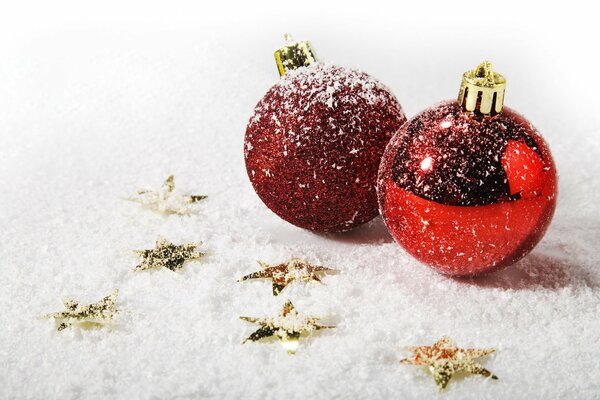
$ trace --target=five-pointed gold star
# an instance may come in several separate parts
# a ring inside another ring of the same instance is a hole
[[[300,336],[310,334],[314,331],[329,328],[334,328],[334,326],[326,326],[317,324],[321,317],[307,316],[300,315],[289,299],[284,305],[282,310],[277,317],[258,318],[250,317],[239,317],[243,320],[253,323],[259,324],[260,328],[254,332],[241,343],[249,341],[257,341],[263,338],[274,337],[278,338],[289,354],[295,354],[298,347],[298,341]]]
[[[322,283],[318,275],[338,272],[337,270],[319,266],[314,266],[304,260],[297,258],[292,258],[291,260],[283,263],[275,264],[270,265],[261,261],[258,262],[262,268],[262,270],[244,276],[238,280],[243,281],[253,279],[272,279],[273,296],[277,296],[288,284],[297,279],[307,282],[317,282]]]
[[[432,346],[417,346],[410,349],[413,353],[413,357],[409,359],[402,359],[401,363],[416,365],[423,365],[428,367],[433,377],[441,392],[443,392],[454,374],[460,371],[465,371],[472,374],[477,374],[494,379],[499,379],[475,360],[475,359],[488,355],[496,350],[492,348],[482,349],[465,349],[457,348],[452,340],[448,337],[444,336]]]
[[[141,262],[133,270],[138,271],[152,269],[168,268],[172,271],[177,271],[181,269],[186,261],[191,260],[196,260],[207,254],[195,250],[202,243],[200,242],[176,245],[164,238],[158,238],[154,249],[139,250],[134,251],[141,257]]]
[[[61,331],[75,324],[83,328],[97,327],[111,322],[113,317],[118,312],[115,305],[118,294],[118,290],[114,290],[111,294],[105,297],[96,303],[85,305],[81,305],[76,299],[68,298],[63,300],[66,311],[48,314],[41,318],[48,319],[52,318],[58,323],[57,330]]]
[[[208,197],[204,195],[184,195],[180,194],[175,191],[174,176],[170,175],[165,181],[158,191],[140,190],[133,196],[127,199],[141,204],[143,206],[154,211],[165,214],[189,214],[192,210],[191,205]]]

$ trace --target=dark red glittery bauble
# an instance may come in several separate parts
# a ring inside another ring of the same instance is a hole
[[[272,86],[255,108],[246,130],[244,154],[248,175],[257,194],[270,209],[283,219],[302,228],[327,232],[344,231],[366,222],[378,215],[376,188],[377,173],[382,154],[390,138],[406,120],[400,105],[393,94],[383,85],[367,74],[346,68],[321,64],[316,64],[287,72],[278,83]]]
[[[504,267],[522,258],[540,241],[552,219],[557,197],[557,178],[554,163],[547,145],[532,125],[520,115],[505,106],[501,113],[490,116],[463,110],[455,100],[428,109],[407,122],[396,134],[386,149],[379,172],[378,183],[379,206],[386,224],[396,241],[413,256],[443,273],[451,275],[475,275]]]

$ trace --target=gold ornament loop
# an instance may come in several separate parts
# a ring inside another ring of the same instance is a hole
[[[483,114],[500,113],[503,107],[506,84],[506,79],[499,73],[493,71],[491,62],[487,61],[483,61],[476,69],[465,72],[462,79],[461,86],[458,98],[458,103],[468,111],[478,111]]]
[[[275,51],[274,55],[280,76],[284,76],[286,72],[292,70],[318,62],[314,49],[309,41],[295,41],[290,34],[286,33],[284,36],[286,43],[283,47]]]

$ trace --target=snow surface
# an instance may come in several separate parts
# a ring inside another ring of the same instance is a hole
[[[100,31],[46,33],[5,52],[0,67],[0,211],[0,398],[433,398],[438,391],[426,369],[398,363],[411,345],[429,345],[447,334],[463,347],[495,347],[498,351],[480,362],[501,379],[493,381],[478,376],[454,379],[440,399],[600,398],[600,284],[599,147],[597,105],[585,102],[576,110],[569,97],[550,97],[532,71],[539,54],[511,53],[509,45],[490,55],[509,80],[506,103],[530,118],[548,140],[556,159],[560,178],[559,207],[546,237],[528,257],[505,271],[477,279],[449,279],[417,263],[394,243],[379,219],[355,231],[337,235],[316,235],[283,222],[265,208],[251,188],[243,163],[243,132],[255,103],[278,77],[271,53],[280,38],[250,34],[245,38],[176,32],[114,34]],[[478,54],[449,62],[433,74],[429,55],[416,60],[378,50],[337,48],[338,37],[311,36],[320,56],[369,71],[395,92],[409,117],[428,105],[456,95],[462,71],[480,62]],[[338,326],[301,340],[297,355],[290,357],[278,343],[241,343],[257,326],[240,320],[238,316],[275,317],[288,297],[302,314],[328,317],[321,322]],[[56,332],[53,322],[40,319],[44,314],[63,310],[62,297],[73,297],[85,304],[99,300],[117,287],[119,291],[114,329]],[[296,256],[343,272],[323,278],[325,285],[294,282],[275,298],[269,281],[236,282],[238,278],[257,269],[256,259],[272,264]],[[139,259],[129,250],[151,248],[159,235],[175,243],[202,241],[208,257],[186,264],[182,271],[132,272]],[[196,215],[159,215],[123,199],[141,188],[158,188],[173,173],[178,191],[210,196],[194,206]],[[557,62],[553,74],[565,74],[569,69]]]

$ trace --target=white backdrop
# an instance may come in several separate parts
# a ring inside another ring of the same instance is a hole
[[[597,250],[600,239],[599,195],[600,117],[596,78],[599,62],[597,13],[583,1],[555,5],[515,2],[314,2],[282,3],[120,2],[4,2],[0,7],[0,184],[4,189],[0,205],[0,398],[428,398],[436,395],[437,389],[425,369],[398,364],[410,345],[432,343],[445,333],[465,347],[497,347],[498,353],[481,361],[501,380],[470,377],[451,382],[444,398],[600,398],[600,276]],[[506,104],[524,114],[542,132],[552,148],[560,176],[559,202],[555,218],[544,240],[527,258],[500,273],[472,280],[448,279],[415,262],[391,240],[380,220],[345,235],[315,235],[285,223],[268,211],[253,192],[243,167],[242,142],[246,123],[257,100],[278,78],[272,54],[281,44],[284,31],[312,41],[321,59],[367,71],[393,89],[409,117],[442,99],[456,97],[462,73],[486,58],[508,79]],[[288,297],[302,313],[330,316],[338,327],[302,342],[298,355],[291,357],[276,343],[239,345],[254,327],[238,319],[239,315],[262,316],[276,313]],[[268,282],[236,283],[239,275],[256,270],[255,260],[278,262],[295,255],[344,271],[324,279],[328,286],[292,284],[280,297],[272,298]],[[115,288],[121,291],[114,330],[54,332],[54,325],[38,316],[62,309],[61,298],[68,295],[92,303]],[[177,242],[201,240],[210,257],[187,265],[180,275],[165,271],[133,274],[136,259],[128,250],[151,247],[158,234]],[[171,173],[181,191],[210,195],[192,217],[157,216],[122,200],[137,189],[157,187]]]

